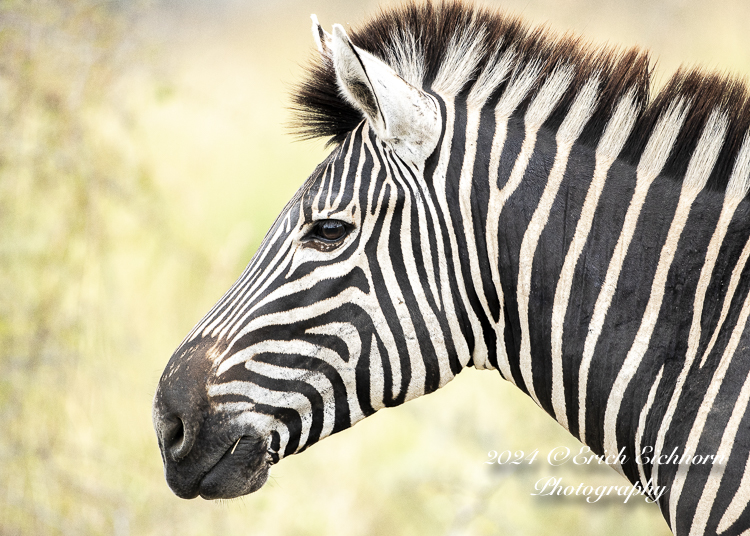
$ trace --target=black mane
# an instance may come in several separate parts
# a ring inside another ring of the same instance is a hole
[[[595,47],[572,35],[557,36],[545,27],[532,28],[519,19],[498,11],[466,5],[460,1],[412,2],[400,7],[383,10],[368,22],[347,32],[354,44],[380,58],[411,83],[428,90],[433,90],[451,46],[463,43],[470,51],[464,59],[476,65],[464,79],[452,81],[452,87],[461,88],[455,96],[468,92],[484,70],[492,68],[510,48],[515,52],[513,73],[495,88],[485,106],[493,106],[515,74],[533,60],[543,65],[535,87],[514,114],[522,114],[538,89],[557,66],[568,64],[575,68],[575,78],[543,127],[555,132],[560,125],[580,88],[594,75],[598,76],[600,91],[598,106],[578,141],[595,148],[617,102],[629,91],[633,91],[640,111],[633,131],[619,158],[636,165],[643,151],[648,137],[656,122],[671,103],[681,98],[689,103],[688,114],[663,173],[676,177],[682,177],[705,124],[714,109],[724,113],[728,121],[727,136],[709,182],[709,188],[721,189],[725,188],[741,145],[750,127],[750,101],[744,81],[729,76],[710,73],[700,69],[680,69],[654,98],[650,99],[651,61],[647,53],[635,47],[624,51],[606,47]],[[328,138],[328,144],[339,144],[363,119],[363,115],[340,95],[331,57],[317,55],[308,67],[306,77],[293,94],[294,132],[303,139]],[[408,59],[404,59],[404,50],[413,51],[411,60],[420,62],[421,80],[413,80]],[[461,69],[442,69],[461,74]]]

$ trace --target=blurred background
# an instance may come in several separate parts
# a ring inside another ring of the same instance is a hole
[[[89,0],[0,0],[0,535],[68,534],[201,535],[668,534],[667,527],[656,507],[639,500],[610,500],[591,505],[576,497],[559,500],[530,496],[539,478],[562,477],[566,484],[626,484],[614,471],[549,466],[544,459],[550,449],[564,445],[577,451],[580,444],[495,373],[467,370],[443,390],[397,409],[386,410],[274,467],[271,479],[260,492],[231,502],[181,501],[167,489],[151,421],[151,402],[162,368],[183,337],[240,274],[276,215],[326,152],[321,142],[295,142],[288,133],[288,94],[314,49],[308,16],[314,12],[327,29],[335,22],[355,24],[379,9],[376,1],[226,0],[97,1]],[[595,43],[641,44],[659,58],[658,86],[682,61],[742,75],[750,74],[750,4],[741,0],[506,0],[502,7],[557,30],[583,33]],[[529,467],[487,466],[488,451],[537,450],[540,457]]]

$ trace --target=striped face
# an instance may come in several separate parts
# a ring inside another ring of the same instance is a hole
[[[265,481],[269,465],[339,430],[346,428],[383,407],[396,405],[436,388],[451,375],[434,367],[427,369],[421,353],[432,356],[437,353],[427,334],[442,334],[446,322],[435,314],[430,285],[435,285],[434,276],[415,263],[417,249],[419,257],[430,258],[430,240],[419,228],[426,225],[426,189],[419,169],[405,162],[364,123],[315,171],[278,219],[243,275],[176,351],[163,376],[155,404],[155,421],[161,439],[168,482],[180,496],[229,497],[254,491]]]
[[[360,107],[366,120],[321,164],[281,214],[242,276],[207,316],[193,330],[173,356],[162,377],[154,404],[154,419],[169,485],[180,497],[229,498],[255,491],[265,482],[270,465],[339,430],[345,429],[382,407],[397,405],[435,389],[451,379],[459,367],[448,364],[451,344],[444,341],[450,329],[437,289],[450,275],[433,265],[438,242],[436,209],[424,179],[425,163],[436,147],[440,132],[437,101],[406,83],[383,63],[352,46],[341,28],[330,40],[342,88]]]

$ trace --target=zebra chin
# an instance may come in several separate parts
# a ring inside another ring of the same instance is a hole
[[[253,435],[243,435],[232,443],[222,443],[221,448],[211,446],[205,449],[198,447],[185,458],[177,461],[165,458],[165,474],[168,485],[179,498],[189,499],[200,497],[207,500],[236,498],[256,491],[262,487],[268,479],[271,463],[266,448],[266,439]]]

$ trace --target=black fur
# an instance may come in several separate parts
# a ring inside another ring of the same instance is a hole
[[[557,65],[568,64],[575,66],[575,79],[546,123],[545,128],[555,131],[562,122],[577,92],[592,75],[597,74],[600,81],[600,96],[596,111],[584,130],[578,142],[595,147],[616,104],[627,91],[635,89],[636,100],[640,105],[640,116],[619,158],[631,164],[637,164],[650,133],[659,117],[676,98],[682,97],[690,102],[688,115],[663,173],[679,179],[683,176],[700,133],[712,111],[718,107],[727,115],[729,122],[727,138],[708,185],[710,189],[725,189],[738,152],[750,125],[750,101],[745,83],[729,76],[708,73],[699,69],[679,70],[654,98],[650,99],[651,64],[647,53],[635,47],[624,52],[605,47],[595,47],[574,36],[557,36],[544,27],[531,28],[519,19],[495,10],[469,6],[459,0],[412,2],[399,7],[383,10],[368,22],[347,32],[354,44],[382,59],[399,73],[399,66],[389,62],[389,52],[406,35],[415,35],[425,66],[424,89],[431,89],[452,38],[482,40],[483,55],[473,75],[462,82],[464,92],[470,88],[482,70],[488,68],[510,47],[517,51],[515,72],[531,61],[538,61],[544,66],[535,88],[540,87]],[[296,116],[292,129],[301,138],[328,138],[328,144],[339,144],[363,119],[363,115],[340,95],[331,57],[318,55],[308,66],[307,76],[292,95],[292,108]],[[506,79],[496,90],[487,105],[492,107],[507,85]],[[514,113],[522,114],[535,93],[535,89]]]

